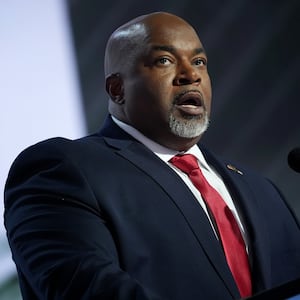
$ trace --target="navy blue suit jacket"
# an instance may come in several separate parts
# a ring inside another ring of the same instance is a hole
[[[121,130],[109,118],[100,133],[74,141],[61,138],[56,138],[41,142],[22,152],[11,168],[5,189],[5,224],[24,299],[100,299],[146,300],[240,299],[239,293],[229,270],[221,247],[215,237],[205,214],[190,191],[176,173],[143,145]],[[275,187],[267,180],[241,167],[236,166],[241,172],[227,166],[232,162],[220,161],[208,152],[202,149],[208,162],[220,173],[232,196],[250,238],[249,253],[253,278],[254,292],[273,287],[300,276],[300,229],[292,213]]]

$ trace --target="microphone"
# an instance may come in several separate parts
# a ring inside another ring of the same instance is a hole
[[[289,152],[288,157],[288,164],[290,167],[290,168],[299,173],[300,173],[300,147],[296,148],[295,148]]]

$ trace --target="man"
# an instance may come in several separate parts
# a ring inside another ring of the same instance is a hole
[[[183,19],[168,13],[159,12],[139,17],[120,27],[111,36],[107,45],[105,59],[106,89],[109,95],[109,115],[100,133],[73,141],[61,137],[44,141],[25,150],[14,162],[7,181],[5,196],[5,223],[12,252],[17,267],[23,299],[137,299],[141,300],[238,299],[300,277],[300,229],[292,213],[272,183],[243,168],[237,168],[229,162],[221,161],[197,143],[208,125],[211,102],[211,86],[207,68],[207,56],[195,30]],[[193,157],[197,165],[192,172],[183,170],[175,161],[184,157]],[[205,191],[197,181],[201,170],[205,179]],[[223,226],[231,237],[229,242],[223,234]],[[213,204],[219,201],[223,206],[220,212]],[[212,205],[207,199],[212,192]]]

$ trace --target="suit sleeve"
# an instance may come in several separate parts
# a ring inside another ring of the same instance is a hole
[[[13,258],[18,268],[19,275],[25,278],[38,299],[114,299],[133,300],[160,299],[151,291],[144,287],[127,273],[121,269],[118,254],[117,241],[110,226],[110,221],[104,209],[100,207],[84,174],[73,161],[53,144],[43,143],[26,150],[18,157],[11,168],[6,185],[5,194],[5,224]]]

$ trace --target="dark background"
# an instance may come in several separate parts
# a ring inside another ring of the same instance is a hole
[[[246,1],[240,0],[174,1],[153,1],[129,0],[125,1],[67,0],[78,67],[78,73],[86,118],[87,133],[98,131],[107,112],[107,96],[104,89],[103,60],[105,45],[110,33],[120,25],[139,15],[155,11],[166,11],[179,15],[188,21],[195,27],[208,54],[209,63],[208,65],[213,87],[213,107],[210,127],[202,141],[217,154],[247,165],[273,180],[286,196],[300,218],[300,174],[293,171],[288,167],[287,158],[289,151],[295,147],[300,147],[300,101],[299,97],[300,73],[300,33],[299,0],[258,0]]]

